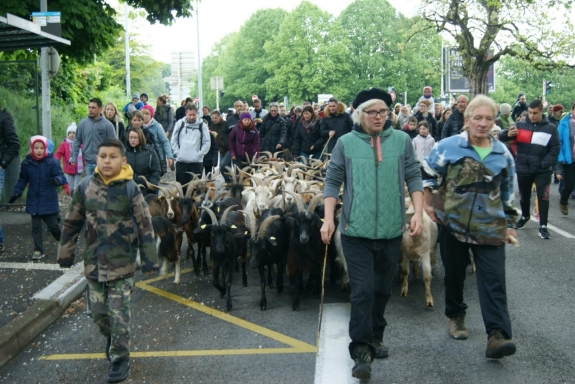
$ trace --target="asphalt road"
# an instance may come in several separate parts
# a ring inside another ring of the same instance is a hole
[[[434,270],[432,289],[436,305],[432,308],[425,307],[423,283],[410,277],[409,297],[400,299],[397,277],[386,316],[389,324],[384,338],[391,351],[388,359],[374,362],[371,383],[559,383],[575,382],[575,363],[571,357],[575,348],[574,263],[575,238],[569,238],[551,230],[552,240],[543,240],[538,237],[538,224],[531,222],[517,233],[520,247],[507,247],[507,283],[509,307],[517,349],[516,355],[497,361],[484,358],[487,339],[479,308],[475,279],[469,270],[464,294],[469,307],[466,322],[470,337],[465,341],[455,341],[448,336],[448,320],[443,314],[443,271],[440,261]],[[307,295],[303,297],[300,312],[291,312],[290,305],[292,287],[288,285],[282,295],[272,290],[268,295],[268,310],[262,313],[258,308],[260,290],[256,270],[249,270],[249,287],[242,288],[240,274],[235,274],[232,289],[234,309],[229,313],[224,312],[224,303],[211,285],[211,277],[196,278],[192,273],[182,274],[182,285],[173,286],[171,278],[141,284],[134,292],[132,303],[132,364],[129,383],[314,383],[319,300]],[[102,354],[105,341],[84,311],[82,301],[74,304],[65,316],[48,329],[14,360],[0,370],[0,383],[105,383],[108,366]],[[575,237],[575,203],[570,217],[559,214],[556,186],[552,184],[550,224]],[[348,296],[337,287],[327,285],[325,303],[345,303]]]

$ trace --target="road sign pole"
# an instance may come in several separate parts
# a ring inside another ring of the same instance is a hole
[[[545,101],[546,95],[546,81],[547,80],[543,79],[542,94],[542,101]]]
[[[216,109],[219,110],[219,89],[220,88],[216,87]]]

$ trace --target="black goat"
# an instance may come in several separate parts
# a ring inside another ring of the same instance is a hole
[[[208,229],[210,230],[210,255],[213,262],[213,285],[220,293],[221,298],[226,297],[226,311],[232,310],[231,291],[231,284],[234,267],[234,262],[239,254],[243,252],[243,270],[245,277],[245,285],[247,285],[247,275],[245,275],[245,259],[246,249],[240,245],[246,240],[239,240],[234,237],[237,233],[245,233],[245,220],[243,215],[238,212],[229,212],[233,209],[237,208],[237,204],[227,208],[223,213],[219,223],[215,214],[211,209],[204,207],[199,208],[208,213],[211,219],[211,224],[203,224],[196,229],[196,233]],[[225,287],[222,287],[219,283],[219,268],[222,267]]]
[[[317,214],[314,213],[316,205],[323,198],[322,194],[317,195],[311,200],[307,210],[304,209],[303,202],[300,196],[294,193],[285,191],[291,194],[296,202],[298,210],[297,213],[286,216],[286,222],[290,230],[289,249],[287,259],[287,276],[295,285],[295,290],[292,305],[292,310],[299,310],[299,306],[300,302],[299,297],[300,293],[303,289],[303,278],[304,272],[309,271],[310,275],[309,279],[314,282],[314,286],[313,290],[315,295],[319,296],[321,285],[321,271],[325,247],[321,239],[320,230],[323,223]]]
[[[289,238],[285,226],[285,221],[283,217],[283,210],[279,208],[274,208],[263,211],[259,228],[256,231],[256,219],[253,212],[246,212],[242,211],[246,216],[247,221],[251,236],[249,243],[251,257],[250,263],[253,268],[257,267],[259,271],[261,291],[260,310],[266,310],[267,306],[267,300],[265,292],[266,284],[265,267],[268,267],[268,274],[267,285],[273,289],[272,270],[274,263],[277,267],[277,292],[283,293],[283,275],[286,263]],[[243,237],[240,233],[237,237]]]

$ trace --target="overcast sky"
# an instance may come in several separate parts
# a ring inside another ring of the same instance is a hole
[[[258,1],[248,0],[205,0],[199,3],[200,41],[200,52],[202,60],[209,55],[214,44],[228,34],[239,30],[246,20],[257,10],[269,8],[282,8],[290,12],[299,5],[302,0],[290,0],[276,1],[262,0]],[[193,18],[177,20],[174,24],[168,27],[160,25],[150,25],[144,21],[130,27],[136,33],[148,44],[152,47],[152,55],[156,60],[169,63],[172,51],[190,50],[197,52],[196,18],[195,13]],[[338,16],[353,0],[309,0],[314,4],[330,13],[334,16]],[[394,7],[407,16],[414,16],[419,0],[388,0]],[[257,26],[254,26],[254,31],[257,31]]]

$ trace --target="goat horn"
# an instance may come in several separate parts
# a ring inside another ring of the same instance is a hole
[[[240,210],[239,212],[243,213],[245,215],[250,233],[251,237],[254,238],[256,237],[256,223],[257,221],[254,213],[249,211]]]
[[[214,194],[214,196],[212,200],[214,203],[221,199],[223,196],[228,195],[230,191],[219,191],[219,192]]]
[[[298,210],[298,212],[303,212],[304,210],[303,202],[300,195],[297,194],[290,191],[284,191],[287,193],[291,195],[293,195],[292,196],[296,202]]]
[[[271,152],[267,151],[261,151],[259,152],[260,156],[262,154],[264,154],[268,156],[268,160],[269,159],[273,158],[273,156]],[[261,160],[261,157],[260,158]]]
[[[312,215],[315,211],[315,209],[319,202],[323,197],[323,194],[321,193],[316,195],[315,195],[310,202],[308,208],[308,213],[309,211]]]
[[[211,219],[212,223],[212,225],[218,225],[218,223],[217,218],[215,214],[210,208],[204,207],[203,206],[199,209],[205,210],[209,215]]]
[[[226,223],[227,217],[230,211],[238,207],[238,205],[233,205],[229,207],[228,207],[223,213],[220,219],[220,224],[222,225],[226,225]]]
[[[179,197],[183,198],[184,196],[182,185],[178,182],[177,181],[174,181],[169,183],[169,184],[175,186],[179,194]]]
[[[157,186],[153,184],[152,184],[147,180],[145,176],[140,176],[141,179],[143,179],[147,187],[147,189],[156,190],[157,188]]]
[[[277,182],[274,190],[272,196],[272,198],[276,197],[278,192],[280,188],[282,183],[281,182]]]
[[[243,178],[250,178],[253,176],[251,175],[244,170],[249,167],[246,167],[242,169],[238,169],[241,176],[243,177],[242,180],[243,182]]]
[[[294,177],[292,173],[293,173],[294,169],[296,169],[300,168],[305,167],[305,165],[300,163],[297,163],[290,165],[287,170],[287,173],[288,177]]]
[[[189,185],[186,191],[185,197],[187,198],[191,198],[193,192],[197,187],[201,181],[202,180],[197,179],[196,180],[192,180],[189,184]]]
[[[261,239],[262,238],[264,237],[267,230],[270,225],[276,220],[280,219],[282,217],[279,215],[272,215],[274,216],[267,217],[261,224],[258,233],[257,237]]]
[[[278,157],[277,156],[282,153],[286,151],[287,150],[280,150],[282,151],[277,151],[273,153],[273,157],[274,159],[278,159]]]
[[[159,190],[167,197],[172,196],[172,195],[167,188],[166,188],[159,186],[154,186]]]
[[[232,179],[232,183],[235,184],[237,184],[237,176],[235,170],[235,166],[236,168],[235,164],[233,168],[226,166],[226,168],[229,172]]]

